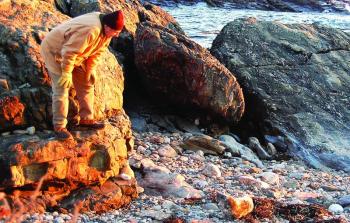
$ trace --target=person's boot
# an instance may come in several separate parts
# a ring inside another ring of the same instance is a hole
[[[81,127],[83,127],[91,129],[96,129],[96,130],[105,128],[105,124],[104,122],[100,122],[93,119],[91,120],[86,120],[82,119],[82,121],[81,119],[78,126]]]
[[[57,139],[62,140],[64,140],[73,139],[73,138],[72,134],[65,128],[63,127],[55,127],[54,130],[55,134]]]

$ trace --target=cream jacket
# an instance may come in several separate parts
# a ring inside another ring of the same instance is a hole
[[[94,70],[102,53],[107,49],[111,39],[106,37],[103,32],[103,28],[99,17],[101,13],[97,12],[87,13],[69,20],[59,25],[49,32],[42,41],[40,51],[46,65],[47,69],[53,73],[60,75],[64,72],[67,73],[72,73],[75,66],[82,66],[86,72],[90,72]]]

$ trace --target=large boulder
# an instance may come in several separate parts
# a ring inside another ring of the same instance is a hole
[[[4,136],[0,138],[0,166],[2,171],[0,177],[0,192],[7,187],[7,198],[16,211],[16,197],[26,203],[32,194],[37,191],[36,199],[32,200],[33,204],[24,205],[28,212],[42,211],[49,208],[55,208],[59,202],[58,208],[72,210],[77,201],[81,200],[86,210],[105,211],[111,208],[116,208],[129,203],[133,197],[137,196],[135,180],[125,183],[117,180],[119,176],[125,169],[129,169],[127,150],[132,148],[133,142],[130,126],[130,121],[122,110],[115,115],[105,129],[97,131],[84,131],[77,129],[72,132],[75,140],[61,141],[56,140],[51,133],[38,132],[32,135],[22,134]],[[17,190],[16,194],[9,191]],[[78,193],[76,191],[87,191]]]
[[[14,0],[10,9],[2,11],[0,15],[0,115],[0,132],[29,125],[33,125],[42,128],[48,128],[51,123],[51,95],[50,80],[39,51],[40,42],[48,31],[56,25],[69,18],[55,9],[53,2],[42,1],[38,0],[31,1],[27,0]],[[121,109],[123,104],[122,94],[124,87],[124,79],[121,67],[111,52],[107,52],[103,57],[102,62],[97,68],[98,74],[102,74],[95,83],[95,94],[96,98],[94,107],[96,118],[106,118],[111,111]],[[70,99],[71,102],[70,119],[74,118],[77,114],[77,102],[74,98],[75,93],[73,89]]]
[[[206,110],[213,114],[234,122],[240,119],[244,111],[244,101],[242,91],[233,74],[226,68],[205,49],[185,36],[163,27],[148,22],[139,25],[136,35],[135,44],[135,63],[146,87],[155,95],[170,101],[175,104],[190,106],[195,106]]]
[[[350,35],[340,30],[316,25],[293,24],[287,25],[276,22],[262,22],[251,18],[237,20],[227,24],[213,42],[211,53],[217,57],[228,69],[235,73],[244,91],[247,104],[247,115],[261,135],[281,148],[280,142],[294,154],[303,158],[316,167],[329,167],[350,171],[350,158],[349,154],[350,144],[350,75]],[[273,136],[284,135],[284,139],[280,137],[272,137]]]
[[[4,168],[3,174],[0,177],[0,185],[5,186],[18,187],[37,182],[45,175],[45,180],[61,180],[66,179],[73,183],[78,183],[88,185],[99,181],[104,182],[110,177],[117,176],[121,168],[127,164],[127,147],[132,139],[131,133],[130,122],[127,116],[121,110],[121,114],[115,115],[114,119],[118,118],[118,122],[114,126],[109,123],[104,130],[99,132],[91,131],[72,131],[75,135],[76,140],[71,142],[62,141],[58,141],[49,134],[40,133],[33,135],[24,134],[20,135],[17,134],[0,137],[0,166]]]

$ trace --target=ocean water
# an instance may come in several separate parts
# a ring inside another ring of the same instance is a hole
[[[295,23],[303,23],[310,24],[315,23],[341,29],[347,32],[350,32],[350,14],[333,13],[303,12],[304,13],[282,12],[240,9],[235,9],[212,7],[208,7],[206,3],[199,3],[194,5],[178,5],[175,7],[169,7],[163,6],[161,7],[173,16],[181,26],[190,38],[204,47],[209,48],[211,45],[213,40],[223,27],[229,22],[239,18],[250,17],[254,17],[259,20],[272,21],[277,21],[288,24]]]

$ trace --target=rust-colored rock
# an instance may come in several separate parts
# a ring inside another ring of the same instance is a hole
[[[156,96],[160,95],[166,100],[168,100],[175,104],[198,107],[218,116],[222,117],[229,121],[235,122],[240,120],[244,111],[244,100],[242,90],[233,74],[226,68],[205,49],[185,36],[158,25],[147,22],[141,24],[138,28],[135,41],[135,63],[142,77],[147,88]]]
[[[124,113],[121,113],[119,117],[124,121],[118,122],[119,126],[107,125],[105,129],[98,132],[92,131],[73,131],[77,140],[67,141],[59,141],[49,135],[36,136],[13,136],[5,137],[0,139],[0,164],[6,171],[2,171],[6,176],[0,182],[3,185],[16,187],[34,183],[39,181],[44,175],[46,181],[55,180],[67,180],[73,183],[78,183],[88,185],[95,182],[103,183],[110,177],[117,176],[120,169],[127,165],[127,140],[131,139],[130,121]]]
[[[100,185],[79,187],[65,184],[65,183],[48,185],[41,190],[36,192],[34,189],[28,189],[16,190],[9,194],[5,197],[6,201],[10,203],[10,208],[6,209],[5,208],[0,205],[0,212],[3,208],[3,218],[15,216],[22,217],[24,213],[42,213],[47,210],[57,210],[66,213],[93,211],[100,213],[108,211],[113,209],[117,209],[130,203],[132,199],[136,198],[138,196],[136,186],[137,188],[136,180],[125,181],[114,178],[110,178],[104,183]]]
[[[133,141],[131,131],[131,123],[122,109],[111,118],[110,123],[106,125],[105,129],[96,131],[83,129],[71,130],[75,140],[58,141],[52,133],[38,133],[34,135],[11,135],[0,138],[0,166],[1,170],[0,181],[0,193],[6,190],[7,194],[6,199],[11,206],[12,214],[22,211],[29,212],[42,212],[50,208],[71,211],[73,203],[81,203],[80,211],[93,211],[102,212],[114,208],[118,208],[131,202],[131,199],[137,196],[136,182],[134,178],[130,181],[122,181],[117,178],[127,169],[126,175],[134,176],[128,164],[127,151],[127,145]]]
[[[183,144],[180,146],[184,148],[184,149],[196,151],[200,150],[204,152],[206,154],[211,154],[216,155],[223,154],[226,148],[225,147],[222,143],[222,142],[209,136],[205,135],[196,135],[185,139],[184,140]]]
[[[119,180],[115,178],[111,178],[102,185],[98,186],[86,187],[79,190],[74,191],[65,199],[60,202],[58,206],[62,209],[69,211],[73,211],[76,205],[80,203],[82,204],[80,210],[81,212],[92,211],[99,213],[105,212],[112,209],[116,209],[126,205],[130,203],[132,199],[137,197],[136,183],[135,179],[129,181],[125,181]]]
[[[13,97],[7,96],[6,97],[0,98],[0,126],[5,129],[10,127],[13,126],[18,126],[22,124],[23,124],[24,120],[23,116],[25,108],[23,104],[19,101],[18,97],[14,96]]]

